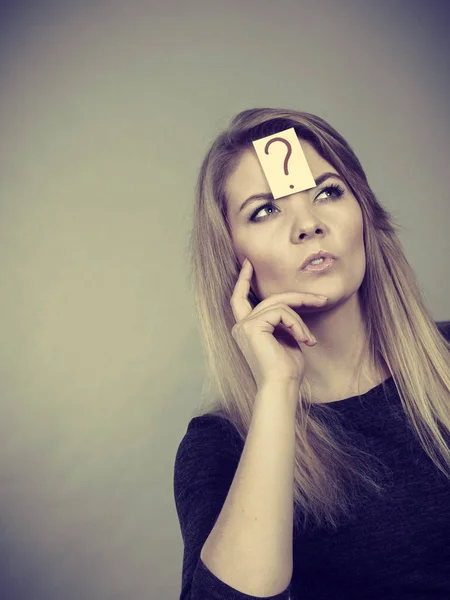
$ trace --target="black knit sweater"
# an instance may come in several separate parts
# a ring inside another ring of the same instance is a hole
[[[275,600],[401,600],[450,599],[450,481],[437,468],[424,451],[407,422],[392,376],[385,383],[386,394],[381,383],[365,394],[328,404],[339,414],[342,423],[359,447],[381,461],[385,467],[381,481],[386,490],[382,495],[368,494],[355,510],[351,518],[337,528],[305,526],[294,528],[293,545],[293,576],[289,587],[283,593],[269,597]],[[174,468],[174,495],[184,546],[184,551],[180,600],[256,600],[256,596],[247,595],[231,587],[211,573],[200,558],[200,552],[223,506],[239,462],[244,444],[230,422],[218,416],[204,415],[191,420],[177,450]],[[436,323],[446,337],[450,339],[449,323]],[[311,409],[320,411],[320,405],[312,405]],[[450,445],[450,436],[444,432],[444,437]]]

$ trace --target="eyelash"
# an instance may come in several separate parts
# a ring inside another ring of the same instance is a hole
[[[336,184],[330,184],[321,190],[318,195],[320,195],[324,192],[330,190],[336,194],[334,198],[330,197],[326,200],[334,201],[340,198],[344,194],[344,189],[340,185]],[[248,220],[250,222],[256,223],[261,221],[267,219],[270,215],[256,219],[256,215],[263,209],[267,207],[273,207],[277,208],[273,202],[268,202],[263,205],[257,208],[250,216]]]

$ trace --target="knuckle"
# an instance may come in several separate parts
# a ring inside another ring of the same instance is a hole
[[[248,337],[249,333],[249,322],[245,320],[242,320],[234,326],[232,332],[234,339],[241,339],[244,337]]]
[[[248,328],[248,321],[244,320],[239,322],[237,330],[238,335],[243,332],[246,332]]]
[[[232,328],[231,333],[233,338],[236,338],[239,334],[239,333],[241,326],[239,323],[236,323]]]

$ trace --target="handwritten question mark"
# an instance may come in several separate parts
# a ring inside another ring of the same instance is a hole
[[[284,160],[284,173],[285,175],[289,175],[288,169],[288,165],[289,159],[292,153],[292,148],[290,142],[285,139],[281,137],[275,137],[268,141],[265,146],[265,152],[268,156],[269,152],[268,149],[271,144],[278,141],[282,142],[286,145],[288,150]],[[294,185],[291,184],[289,187],[294,189]]]

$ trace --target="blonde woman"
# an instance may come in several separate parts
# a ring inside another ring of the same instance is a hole
[[[181,600],[247,600],[262,598],[301,600],[450,598],[450,322],[435,323],[421,298],[420,289],[397,236],[397,226],[370,188],[362,166],[343,136],[316,115],[290,110],[265,108],[242,111],[214,141],[203,162],[199,175],[191,241],[192,274],[199,322],[208,364],[208,377],[202,399],[212,401],[191,420],[177,451],[174,469],[174,494],[184,545]],[[251,142],[294,127],[317,186],[274,200]],[[315,254],[322,252],[325,260],[312,263]]]

